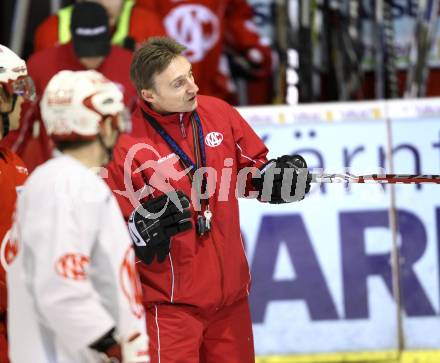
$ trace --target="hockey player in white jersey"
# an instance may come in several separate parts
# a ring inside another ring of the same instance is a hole
[[[100,362],[149,363],[145,316],[141,301],[141,290],[134,263],[134,255],[127,229],[117,203],[110,190],[92,168],[98,168],[106,163],[120,131],[123,107],[123,96],[117,86],[95,71],[61,71],[51,79],[45,91],[41,103],[42,116],[48,131],[61,153],[36,169],[26,183],[17,205],[16,221],[13,231],[17,254],[8,271],[8,284],[10,291],[8,302],[8,322],[10,357],[12,363],[79,363]]]

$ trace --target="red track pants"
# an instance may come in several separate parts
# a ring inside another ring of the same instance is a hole
[[[6,326],[4,322],[0,320],[0,363],[7,363],[9,362],[8,357],[8,346],[6,330]]]
[[[248,299],[244,298],[231,306],[225,307],[206,317],[198,314],[196,310],[181,305],[165,304],[155,305],[147,310],[147,327],[150,340],[150,347],[151,363],[255,363],[252,328]]]

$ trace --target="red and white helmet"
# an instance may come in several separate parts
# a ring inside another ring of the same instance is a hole
[[[35,89],[33,81],[28,75],[26,64],[21,58],[8,48],[6,46],[0,45],[0,82],[6,89],[10,95],[17,95],[22,96],[26,99],[31,101],[35,100]]]
[[[40,105],[43,120],[48,133],[56,140],[92,140],[98,135],[100,123],[106,118],[111,116],[114,129],[121,131],[127,131],[127,127],[123,124],[125,120],[122,116],[125,109],[123,101],[123,95],[117,85],[106,78],[100,73],[94,70],[82,71],[69,71],[65,70],[57,73],[49,82],[44,92]]]

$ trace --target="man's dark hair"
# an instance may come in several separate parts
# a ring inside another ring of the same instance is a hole
[[[153,37],[142,44],[140,48],[135,51],[132,59],[130,71],[130,77],[138,93],[143,89],[150,89],[154,88],[154,76],[163,72],[176,57],[182,54],[182,52],[187,48],[169,37]]]
[[[57,140],[55,141],[54,142],[55,146],[58,150],[62,152],[69,151],[74,151],[81,148],[81,147],[90,145],[95,141],[93,140],[77,140],[73,141],[65,140]]]

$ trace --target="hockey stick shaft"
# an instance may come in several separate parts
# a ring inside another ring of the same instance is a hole
[[[341,174],[321,174],[312,174],[312,183],[370,183],[393,184],[410,184],[431,183],[440,184],[440,175],[423,175],[401,174],[379,174],[363,175]]]
[[[383,20],[384,0],[376,0],[375,5],[375,39],[376,43],[375,48],[375,99],[384,99],[384,57],[383,50],[384,46],[383,41],[384,40],[383,35],[384,30],[383,27]]]

